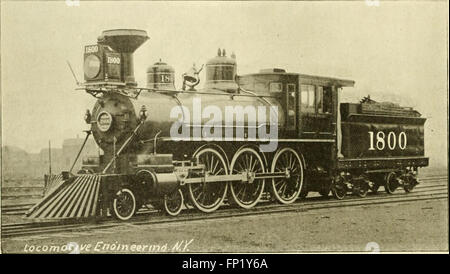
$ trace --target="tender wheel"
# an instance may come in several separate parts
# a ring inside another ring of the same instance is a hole
[[[177,216],[181,211],[183,207],[184,203],[184,196],[181,190],[182,189],[178,189],[171,194],[165,195],[164,200],[164,208],[166,212],[166,213],[172,216]]]
[[[339,177],[339,179],[334,181],[332,184],[331,189],[333,195],[336,199],[340,200],[344,199],[346,195],[348,190],[344,180],[342,177]]]
[[[376,183],[373,183],[370,187],[371,192],[375,194],[379,193],[378,192],[378,188],[379,190],[380,185]]]
[[[365,182],[359,182],[357,186],[357,187],[354,188],[354,193],[358,196],[362,198],[366,197],[367,194],[369,189],[369,185]]]
[[[264,190],[265,180],[263,179],[253,179],[251,177],[249,182],[237,182],[239,181],[230,182],[230,191],[233,201],[242,208],[250,208],[256,205],[262,196]],[[232,174],[236,174],[244,172],[247,173],[252,174],[265,172],[264,164],[259,154],[253,148],[241,148],[234,156],[232,160],[230,169]]]
[[[406,193],[408,193],[412,191],[413,189],[417,184],[417,182],[415,178],[413,177],[407,177],[407,179],[406,179],[404,184],[403,187]]]
[[[223,182],[210,182],[208,183],[197,183],[188,185],[188,189],[190,200],[196,208],[203,212],[211,212],[217,209],[222,203],[225,198],[228,184]],[[228,171],[226,163],[224,159],[219,152],[211,148],[205,148],[196,153],[194,157],[198,157],[200,164],[204,164],[206,176],[210,175],[227,175]]]
[[[414,186],[410,184],[405,184],[403,187],[406,193],[409,193],[413,190]]]
[[[128,220],[136,213],[137,208],[136,203],[136,199],[133,193],[130,189],[124,188],[117,192],[112,204],[112,210],[114,217],[118,219],[123,221]]]
[[[304,174],[303,169],[303,165],[300,157],[296,151],[290,148],[284,148],[277,152],[272,163],[271,172],[287,172],[290,176],[287,178],[276,178],[272,179],[272,192],[275,196],[278,201],[283,204],[289,204],[295,201],[298,197],[302,189],[303,183]]]
[[[387,193],[392,194],[393,194],[396,189],[399,185],[399,183],[397,179],[397,175],[393,172],[391,172],[386,175],[385,184],[385,189]]]

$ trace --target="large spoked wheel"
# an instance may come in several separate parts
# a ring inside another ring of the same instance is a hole
[[[242,182],[236,181],[230,182],[230,192],[234,203],[235,203],[241,207],[247,209],[256,205],[262,196],[264,190],[265,180],[263,179],[254,179],[254,174],[265,172],[264,164],[259,154],[253,148],[241,148],[234,156],[232,160],[230,169],[232,174],[246,173],[250,175],[250,178],[248,182]]]
[[[385,184],[385,189],[387,193],[392,194],[393,194],[398,187],[399,185],[399,183],[397,179],[397,175],[393,172],[391,172],[386,175]]]
[[[112,210],[114,217],[120,220],[124,221],[128,220],[135,214],[137,210],[135,209],[137,208],[136,203],[136,199],[133,193],[130,189],[124,188],[119,191],[116,194],[113,201],[112,206]]]
[[[189,184],[188,187],[189,196],[192,203],[200,211],[209,213],[219,208],[225,198],[228,184],[224,182],[209,182],[205,183],[197,183]],[[196,153],[195,157],[198,157],[199,163],[205,165],[205,176],[222,175],[227,175],[228,171],[226,163],[224,159],[219,152],[211,148],[205,148]]]
[[[331,190],[333,195],[336,199],[340,200],[344,199],[347,193],[348,189],[345,183],[345,181],[342,177],[338,177],[340,178],[336,180],[332,183]]]
[[[164,200],[164,208],[166,213],[172,216],[177,216],[181,211],[183,207],[184,203],[184,197],[181,189],[178,189],[171,194],[165,195]]]
[[[283,204],[289,204],[295,201],[298,197],[302,189],[304,176],[303,173],[303,165],[300,157],[296,151],[290,148],[284,148],[277,152],[273,160],[271,168],[271,172],[285,172],[289,176],[286,178],[276,178],[272,179],[272,192],[278,201]]]

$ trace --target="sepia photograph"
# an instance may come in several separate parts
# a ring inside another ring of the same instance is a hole
[[[266,254],[419,253],[449,253],[448,156],[448,1],[394,1],[372,0],[342,1],[10,1],[1,0],[0,63],[1,85],[1,254],[181,254],[189,256],[173,263],[174,269],[217,271],[274,269]],[[206,253],[224,256],[199,259],[193,255]],[[256,255],[249,259],[238,256],[243,253]]]

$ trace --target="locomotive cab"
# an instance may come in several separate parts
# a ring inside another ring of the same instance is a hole
[[[287,135],[291,138],[333,139],[335,135],[335,125],[337,118],[337,106],[338,102],[337,93],[340,88],[354,85],[354,81],[292,73],[288,73],[283,69],[275,68],[262,70],[258,73],[245,75],[239,77],[238,82],[241,88],[251,91],[259,95],[276,98],[281,105],[286,119],[283,129]]]
[[[282,125],[283,130],[292,137],[295,137],[297,123],[298,111],[296,100],[298,96],[298,74],[292,73],[288,73],[283,69],[273,68],[275,69],[262,69],[259,73],[244,75],[239,77],[238,81],[241,88],[255,93],[262,96],[272,97],[280,103],[281,107],[278,111],[283,113],[286,118],[284,125]]]
[[[301,128],[300,136],[304,138],[310,138],[331,140],[335,139],[338,134],[339,114],[339,106],[338,93],[345,87],[354,87],[354,81],[325,77],[299,74],[299,80],[300,98],[298,98],[298,103],[300,106],[300,117],[299,117]]]

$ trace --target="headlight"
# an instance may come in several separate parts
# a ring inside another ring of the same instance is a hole
[[[112,124],[112,117],[110,113],[104,111],[100,113],[97,118],[97,124],[100,131],[105,132],[109,130]]]
[[[99,72],[100,74],[101,63],[100,58],[95,55],[89,55],[89,56],[85,58],[84,65],[84,72],[87,78],[92,79],[98,76]]]

